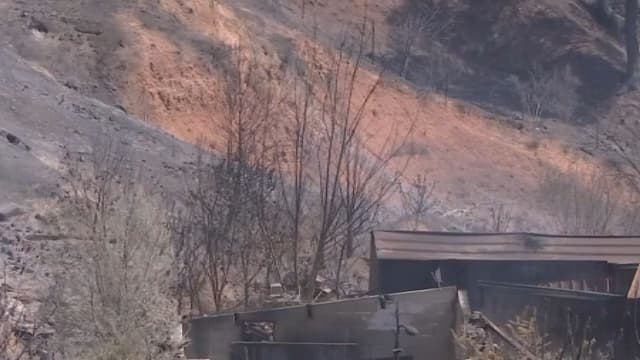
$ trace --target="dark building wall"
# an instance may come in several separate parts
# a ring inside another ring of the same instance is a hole
[[[232,315],[222,315],[198,318],[190,321],[185,332],[193,340],[186,354],[191,358],[209,358],[219,360],[226,360],[230,358],[231,344],[241,340],[241,330],[239,325],[243,321],[269,321],[275,323],[275,342],[291,342],[336,343],[353,342],[359,344],[359,354],[361,359],[372,359],[389,358],[393,347],[395,318],[395,306],[392,302],[382,310],[378,296],[328,303],[262,311]],[[455,287],[396,294],[391,296],[400,302],[400,317],[401,323],[409,324],[417,328],[421,334],[414,337],[402,335],[401,344],[407,355],[412,355],[417,359],[427,354],[434,359],[453,359],[453,347],[451,329],[456,325],[457,299]]]
[[[616,354],[616,359],[632,359],[630,350],[625,348],[624,333],[634,333],[631,328],[625,329],[625,308],[626,300],[624,296],[569,290],[532,287],[526,288],[522,286],[503,284],[481,284],[480,288],[482,299],[480,311],[497,324],[506,329],[508,324],[517,317],[527,321],[536,317],[538,330],[546,335],[546,339],[551,345],[559,348],[567,343],[572,335],[576,337],[573,341],[579,343],[581,337],[596,341],[596,347],[604,347],[613,346]]]
[[[436,284],[431,278],[431,273],[437,268],[438,262],[414,261],[401,261],[383,260],[378,262],[377,271],[377,290],[379,294],[391,293],[424,289],[435,288]]]
[[[613,292],[626,296],[629,290],[637,269],[637,265],[610,265],[611,271],[613,275]]]
[[[495,321],[499,323],[505,323],[526,312],[536,310],[545,318],[549,320],[549,324],[566,325],[567,315],[571,314],[585,318],[589,317],[595,323],[611,320],[612,323],[621,323],[623,317],[626,300],[624,296],[558,289],[535,288],[531,287],[530,289],[505,285],[480,284],[480,289],[482,300],[481,311]]]
[[[513,261],[505,262],[472,262],[467,265],[468,273],[467,286],[472,304],[478,306],[481,299],[478,288],[478,282],[483,280],[535,285],[549,285],[555,282],[558,287],[564,281],[568,286],[572,286],[571,281],[577,285],[585,283],[593,289],[604,290],[606,281],[609,276],[609,269],[606,262],[578,262],[556,261],[537,261],[533,262]]]
[[[477,307],[479,299],[477,285],[478,281],[486,280],[526,284],[546,284],[565,281],[584,281],[590,284],[594,290],[604,287],[609,276],[609,266],[604,262],[543,261],[418,261],[394,260],[378,260],[376,266],[376,278],[371,282],[376,285],[376,293],[388,293],[438,287],[433,274],[439,267],[442,281],[441,286],[455,286],[468,290],[472,306]]]

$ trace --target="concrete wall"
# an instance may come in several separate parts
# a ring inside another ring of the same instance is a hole
[[[254,342],[252,343],[234,343],[232,346],[232,358],[235,360],[276,360],[293,359],[316,360],[351,360],[359,357],[357,344],[332,344],[286,343],[264,342]]]
[[[329,343],[352,342],[359,344],[358,351],[360,359],[378,359],[391,357],[393,345],[395,320],[394,313],[394,304],[389,304],[382,310],[378,296],[361,298],[326,303],[245,313],[209,316],[191,320],[185,330],[192,343],[186,354],[192,358],[208,358],[218,360],[226,360],[230,358],[231,344],[241,340],[241,321],[271,321],[275,323],[275,342],[318,342]],[[400,303],[400,323],[409,324],[417,328],[421,334],[415,337],[401,336],[401,344],[407,354],[417,359],[427,357],[435,359],[453,359],[453,347],[451,329],[456,326],[457,301],[455,287],[411,292],[391,295]]]

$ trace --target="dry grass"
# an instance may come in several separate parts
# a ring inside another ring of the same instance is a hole
[[[174,260],[165,223],[166,206],[158,196],[152,195],[134,181],[136,175],[123,164],[128,155],[119,151],[114,141],[107,139],[105,143],[94,147],[88,164],[72,158],[68,158],[69,170],[67,181],[70,191],[69,196],[61,203],[60,226],[76,240],[69,248],[67,255],[59,259],[58,269],[48,302],[56,309],[54,316],[56,333],[51,346],[66,359],[171,359],[180,339],[174,339],[172,335],[179,322],[171,292],[174,281],[173,276]]]
[[[366,130],[363,139],[369,149],[376,150],[392,130],[390,124],[399,124],[405,129],[415,124],[415,142],[402,149],[406,154],[430,155],[411,165],[409,177],[427,171],[442,185],[438,191],[451,199],[453,207],[472,202],[476,203],[499,202],[519,203],[526,200],[528,192],[535,189],[537,176],[546,166],[557,167],[571,156],[560,152],[561,140],[555,142],[559,145],[533,151],[533,141],[525,131],[519,131],[499,122],[492,116],[465,102],[453,100],[446,102],[437,94],[432,94],[426,99],[414,88],[389,75],[384,80],[371,100],[371,105],[365,117]],[[168,33],[144,25],[143,19],[134,12],[123,11],[117,15],[120,27],[130,41],[122,55],[131,60],[126,73],[127,77],[122,96],[133,113],[154,122],[183,140],[198,142],[205,136],[217,150],[222,150],[220,109],[221,61],[209,62],[210,55],[188,42],[178,44]],[[177,0],[162,1],[162,10],[177,17],[194,34],[206,34],[211,41],[224,47],[242,46],[255,48],[262,55],[260,61],[265,67],[278,68],[282,62],[291,60],[281,55],[288,53],[303,59],[318,43],[309,32],[299,28],[288,28],[268,17],[260,27],[225,1],[219,1],[215,7],[210,7],[208,0],[193,1],[189,5],[194,11],[190,14]],[[366,7],[368,18],[376,23],[376,38],[385,39],[389,31],[385,17],[395,5],[388,3],[357,1],[347,4],[332,0],[315,7],[316,16],[326,24],[341,24],[332,28],[351,30],[361,20]],[[375,77],[375,71],[367,66],[357,81],[354,97],[357,101],[362,99]],[[261,33],[267,27],[287,43],[287,51],[281,51],[279,43],[265,38]],[[280,116],[283,129],[292,112],[291,108]],[[401,166],[405,159],[399,156],[392,165]],[[290,3],[294,11],[299,11],[297,3]],[[328,15],[335,11],[340,15],[335,19]],[[576,134],[569,132],[566,136],[574,138]],[[545,163],[538,162],[538,157],[545,158]],[[148,9],[152,14],[158,10]],[[530,144],[524,149],[521,144]]]
[[[515,318],[504,327],[506,334],[515,344],[508,341],[488,328],[466,327],[462,334],[454,334],[458,354],[467,360],[509,360],[518,359],[541,360],[609,360],[614,358],[614,352],[609,345],[599,343],[589,335],[589,326],[588,322],[578,326],[572,322],[567,313],[567,333],[563,335],[567,340],[564,346],[560,346],[558,339],[545,332],[538,319],[536,311],[524,310],[523,315]]]
[[[548,171],[543,177],[539,191],[539,198],[547,207],[555,220],[558,232],[566,234],[599,235],[608,235],[621,232],[620,224],[624,223],[622,216],[628,211],[624,197],[624,191],[619,179],[615,178],[615,173],[609,174],[598,171],[582,172],[572,167],[569,171]]]
[[[404,143],[399,147],[395,150],[394,155],[398,157],[406,156],[410,157],[417,156],[423,157],[429,154],[429,149],[428,145],[417,141],[409,141]]]
[[[533,151],[535,151],[539,149],[540,145],[540,141],[536,139],[531,139],[527,141],[526,141],[524,145],[526,149]]]

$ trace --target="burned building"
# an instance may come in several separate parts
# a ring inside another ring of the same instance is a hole
[[[637,322],[632,311],[638,305],[626,299],[640,260],[640,237],[600,236],[568,236],[522,233],[457,233],[390,231],[377,231],[372,233],[370,259],[370,292],[379,294],[451,286],[467,291],[471,308],[480,312],[500,325],[506,325],[511,320],[526,313],[544,323],[545,330],[560,346],[567,340],[566,336],[578,329],[588,329],[589,335],[603,344],[617,344],[616,354],[637,354],[639,349],[631,335]]]
[[[468,290],[473,308],[482,304],[481,282],[486,281],[548,287],[570,290],[626,295],[640,257],[640,237],[588,236],[567,236],[524,233],[458,233],[391,231],[374,231],[371,238],[369,287],[371,293],[386,293],[451,286]]]
[[[522,346],[507,336],[503,326],[527,310],[545,326],[542,330],[552,341],[551,346],[561,347],[568,342],[581,343],[580,335],[598,338],[597,344],[615,344],[616,358],[628,358],[639,353],[633,330],[637,320],[630,316],[627,295],[631,284],[640,289],[640,275],[635,275],[640,255],[640,237],[607,237],[561,236],[524,233],[486,234],[391,231],[377,231],[372,234],[370,258],[370,296],[353,299],[248,312],[197,317],[185,323],[184,332],[192,341],[186,353],[191,358],[242,360],[333,359],[391,359],[401,351],[400,359],[432,358],[437,359],[456,359],[456,345],[451,329],[464,329],[476,319],[482,319],[480,326],[517,350]],[[398,335],[402,326],[408,334]],[[396,335],[402,344],[393,343]]]

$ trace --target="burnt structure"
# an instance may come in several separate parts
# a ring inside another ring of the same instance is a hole
[[[442,288],[378,296],[373,296],[322,303],[231,314],[220,314],[195,318],[185,323],[183,332],[192,341],[185,353],[188,358],[227,360],[297,360],[301,359],[324,360],[375,360],[392,359],[394,355],[396,328],[397,322],[417,331],[411,336],[400,333],[401,359],[423,359],[425,354],[431,354],[433,359],[455,359],[452,332],[461,321],[456,288]]]
[[[597,346],[615,346],[615,358],[629,359],[639,353],[634,331],[638,322],[627,296],[631,283],[640,289],[640,275],[634,277],[640,257],[640,237],[603,237],[563,236],[523,233],[485,234],[389,231],[377,231],[372,234],[370,260],[370,296],[339,301],[231,314],[220,314],[195,318],[185,323],[184,332],[192,341],[187,351],[187,357],[223,360],[266,360],[309,359],[313,360],[406,359],[430,358],[437,359],[455,359],[456,355],[452,330],[481,318],[479,326],[504,340],[506,344],[521,352],[523,347],[503,332],[506,324],[518,316],[532,316],[542,326],[541,330],[557,349],[594,338]]]
[[[567,236],[521,233],[488,234],[392,231],[377,231],[372,233],[370,263],[370,293],[385,293],[450,286],[468,290],[472,307],[479,309],[482,305],[481,281],[487,281],[549,287],[569,290],[597,292],[626,295],[640,257],[640,237]]]
[[[471,308],[478,311],[501,326],[518,316],[534,316],[559,348],[571,340],[567,335],[579,333],[594,339],[600,344],[616,347],[616,356],[627,358],[639,350],[633,335],[638,320],[634,312],[638,305],[627,299],[629,288],[633,281],[640,255],[640,237],[588,236],[568,236],[522,233],[460,233],[385,231],[372,232],[370,260],[370,293],[382,293],[453,286],[467,291]]]

